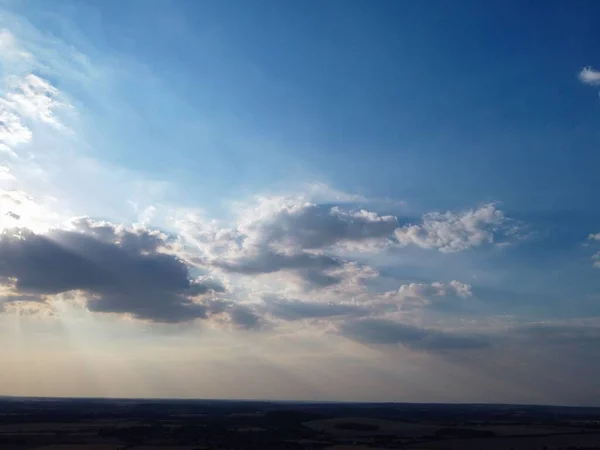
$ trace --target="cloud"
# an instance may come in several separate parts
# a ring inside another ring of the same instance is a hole
[[[231,305],[229,309],[229,316],[232,323],[236,326],[240,327],[244,329],[259,329],[263,327],[264,322],[250,307],[243,305]]]
[[[333,321],[343,321],[360,317],[379,318],[385,318],[402,311],[402,317],[407,318],[410,311],[422,310],[429,305],[436,303],[435,297],[459,297],[466,298],[472,296],[470,285],[456,281],[448,283],[435,282],[430,284],[414,283],[401,285],[399,289],[383,293],[370,292],[359,280],[354,280],[356,267],[353,265],[347,268],[347,274],[345,280],[336,285],[325,288],[313,293],[307,298],[290,298],[285,295],[269,294],[262,296],[264,304],[259,310],[263,313],[284,321],[296,321],[310,319],[327,319]]]
[[[398,294],[404,297],[419,297],[440,296],[444,296],[450,293],[454,293],[454,294],[464,298],[471,296],[471,286],[467,284],[454,280],[447,284],[439,282],[434,282],[430,284],[417,283],[403,284],[398,290]]]
[[[472,296],[471,285],[454,280],[448,283],[439,282],[425,283],[411,283],[403,284],[396,290],[374,295],[368,295],[365,300],[372,312],[371,316],[381,315],[385,316],[401,314],[404,319],[411,318],[415,321],[422,321],[425,310],[431,308],[448,311],[455,311],[469,306],[463,300]]]
[[[534,322],[509,325],[498,328],[486,327],[483,331],[474,329],[458,332],[440,329],[415,326],[397,321],[378,318],[367,318],[344,322],[338,329],[340,334],[350,339],[369,345],[402,345],[411,349],[434,352],[448,350],[467,350],[493,347],[504,348],[545,348],[547,352],[549,346],[573,346],[597,351],[600,347],[600,328],[594,321]]]
[[[9,212],[6,212],[6,215],[10,217],[15,220],[19,220],[20,219],[20,215],[15,213],[11,211],[7,211]]]
[[[21,48],[16,37],[12,33],[5,29],[0,29],[0,58],[5,61],[12,63],[10,64],[18,63],[22,61],[29,61],[33,58],[30,53]]]
[[[586,84],[594,86],[600,85],[600,72],[590,67],[586,67],[581,70],[578,76],[579,80]]]
[[[596,267],[600,268],[600,251],[597,251],[592,257],[594,267]],[[593,241],[600,242],[600,233],[596,233],[594,234],[590,234],[588,239]]]
[[[361,241],[370,239],[391,238],[398,225],[397,217],[391,216],[380,216],[376,213],[363,210],[354,211],[346,210],[339,206],[319,205],[308,203],[297,203],[295,204],[282,204],[278,210],[273,211],[267,215],[261,214],[256,219],[242,224],[239,231],[246,236],[248,246],[292,250],[312,250],[325,248],[344,241]]]
[[[382,345],[402,345],[414,350],[433,351],[482,349],[491,345],[484,337],[417,327],[385,319],[363,319],[343,323],[339,330],[340,334],[348,338],[365,344]]]
[[[14,147],[30,142],[33,136],[32,129],[25,123],[29,121],[35,121],[48,124],[58,129],[65,130],[66,128],[58,118],[55,111],[59,108],[71,107],[62,94],[48,81],[32,73],[21,76],[12,76],[8,78],[4,96],[0,100],[0,150],[14,154]],[[2,36],[0,32],[0,47],[2,47],[1,40]]]
[[[14,155],[13,147],[29,142],[32,137],[32,132],[28,127],[24,125],[20,118],[5,101],[0,99],[0,150]]]
[[[531,323],[515,327],[510,334],[512,339],[523,340],[547,345],[552,344],[569,345],[567,344],[584,345],[590,345],[595,347],[600,351],[600,328],[597,323],[571,323],[567,321],[562,323],[550,322]]]
[[[224,292],[224,287],[211,278],[191,278],[186,264],[175,256],[164,252],[168,246],[168,238],[162,233],[145,229],[129,229],[104,222],[97,223],[87,219],[81,219],[73,222],[71,229],[54,229],[45,234],[37,234],[25,229],[5,230],[0,236],[0,276],[6,284],[13,280],[16,292],[27,295],[47,296],[72,291],[81,291],[87,301],[88,309],[95,312],[126,313],[138,318],[159,322],[181,322],[205,317],[212,311],[196,297],[209,293]]]
[[[320,319],[336,317],[355,317],[369,315],[369,309],[357,305],[345,304],[328,303],[308,302],[295,299],[288,299],[270,295],[263,297],[266,312],[276,318],[287,321],[295,321],[309,319]]]
[[[179,222],[179,228],[186,241],[196,246],[204,255],[203,263],[229,272],[250,275],[291,272],[301,278],[308,287],[325,287],[339,282],[342,278],[332,273],[346,266],[346,262],[332,254],[334,245],[349,242],[359,243],[374,240],[392,240],[394,230],[399,224],[394,216],[383,216],[364,210],[347,210],[338,206],[313,204],[298,198],[272,197],[261,197],[254,205],[239,210],[236,224],[232,227],[219,227],[214,223],[204,221],[199,218],[188,215],[185,220]]]
[[[452,280],[450,283],[451,288],[455,291],[458,296],[462,298],[466,298],[472,296],[473,294],[472,295],[471,285],[455,280]]]
[[[322,270],[341,266],[341,262],[335,258],[324,255],[316,255],[308,253],[300,253],[288,255],[271,251],[265,251],[263,252],[258,252],[237,258],[232,261],[222,260],[215,261],[214,265],[228,271],[250,275],[271,273],[286,270],[306,270],[301,274],[306,274],[308,278]]]
[[[175,223],[185,242],[195,247],[201,255],[194,260],[200,265],[220,268],[226,272],[247,275],[289,273],[301,279],[307,289],[325,288],[340,283],[343,278],[338,272],[363,256],[370,258],[386,249],[415,245],[424,248],[437,249],[441,252],[456,252],[488,244],[505,245],[519,234],[520,227],[493,204],[488,204],[479,208],[460,212],[430,213],[423,216],[422,223],[400,226],[397,217],[363,209],[352,209],[342,205],[312,203],[303,197],[276,197],[257,197],[254,202],[236,207],[233,223],[221,225],[216,221],[206,220],[199,214],[187,213]],[[462,298],[470,295],[469,288],[455,283],[451,288]]]
[[[130,222],[134,219],[131,204],[135,202],[141,210],[169,195],[173,183],[162,180],[151,180],[130,170],[101,161],[104,154],[100,148],[110,139],[106,135],[91,137],[109,121],[114,121],[124,110],[122,102],[114,95],[114,89],[123,78],[134,77],[138,70],[123,59],[116,65],[106,65],[107,61],[92,60],[76,48],[92,48],[82,43],[64,42],[55,36],[36,30],[26,19],[3,10],[0,25],[11,29],[0,29],[0,63],[3,73],[0,82],[0,152],[11,155],[2,163],[10,172],[0,172],[0,184],[5,188],[26,190],[36,197],[52,196],[60,200],[60,213],[63,218],[75,215],[89,215]],[[18,225],[39,231],[39,227],[33,227],[23,219]],[[78,111],[72,104],[86,104],[85,110]],[[52,213],[59,213],[56,207]]]
[[[60,121],[55,114],[55,110],[60,107],[66,107],[70,106],[63,97],[61,93],[48,81],[32,73],[30,73],[22,77],[10,77],[8,85],[8,92],[5,96],[4,103],[22,117],[36,120],[53,126],[60,129],[64,129],[64,125]]]
[[[472,248],[495,243],[496,238],[500,238],[515,234],[516,228],[509,225],[510,221],[505,217],[504,213],[496,208],[495,204],[487,204],[478,209],[465,211],[457,213],[449,212],[442,213],[436,212],[425,214],[421,225],[409,224],[395,230],[395,234],[401,246],[414,245],[427,249],[435,249],[446,253],[463,251]]]

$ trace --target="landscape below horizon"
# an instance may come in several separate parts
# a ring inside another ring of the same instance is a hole
[[[390,449],[421,450],[471,450],[600,449],[600,408],[508,405],[405,404],[282,402],[218,400],[63,399],[37,398],[26,399],[2,397],[0,401],[0,448],[8,450],[197,450],[215,449],[230,450],[266,449],[313,450],[379,450]]]

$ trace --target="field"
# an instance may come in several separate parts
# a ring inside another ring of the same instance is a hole
[[[395,421],[383,419],[358,417],[350,417],[346,418],[337,418],[312,421],[304,424],[314,430],[341,437],[356,437],[378,435],[386,435],[393,434],[399,437],[412,438],[435,433],[440,427],[433,425]],[[359,425],[366,425],[365,429],[361,430]]]
[[[600,433],[596,434],[568,434],[549,436],[525,436],[505,438],[487,439],[452,439],[429,444],[423,448],[439,450],[477,450],[481,449],[496,450],[512,449],[517,450],[552,448],[577,448],[581,449],[586,448],[600,448]]]

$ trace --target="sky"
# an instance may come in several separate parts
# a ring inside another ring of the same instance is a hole
[[[598,170],[600,166],[600,62],[597,2],[361,1],[127,0],[0,0],[0,348],[0,395],[427,402],[470,402],[600,405],[600,222]]]

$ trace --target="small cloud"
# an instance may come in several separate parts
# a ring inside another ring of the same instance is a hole
[[[584,83],[590,85],[595,86],[600,85],[600,71],[595,70],[590,67],[586,67],[581,70],[578,76],[579,80]]]
[[[11,211],[9,211],[5,214],[8,216],[16,220],[20,220],[21,216],[20,215],[15,213]]]
[[[598,251],[592,256],[593,264],[594,267],[600,268],[600,251]],[[600,233],[593,233],[589,235],[588,240],[599,242],[600,242]]]
[[[471,285],[455,280],[453,280],[449,283],[459,297],[465,298],[470,297],[473,295],[471,289]]]

